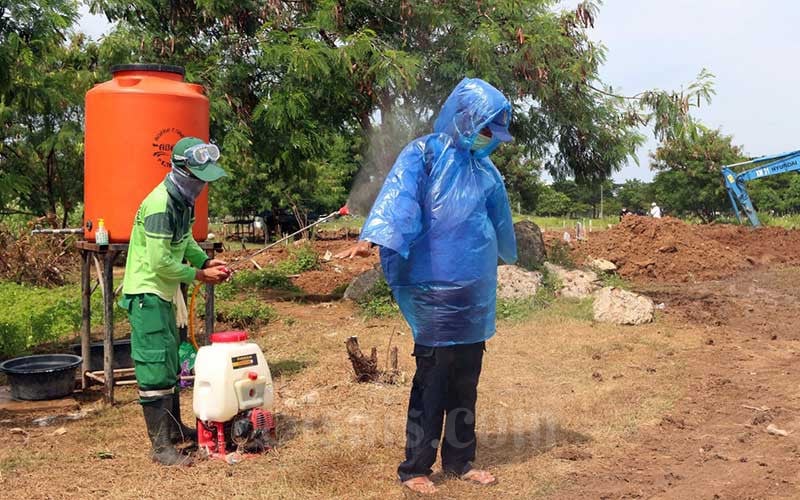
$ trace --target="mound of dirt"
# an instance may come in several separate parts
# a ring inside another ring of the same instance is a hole
[[[777,228],[752,228],[728,225],[692,225],[675,218],[656,219],[647,217],[628,216],[610,230],[592,234],[588,241],[579,242],[574,250],[577,262],[586,262],[590,257],[607,259],[617,265],[619,274],[626,278],[641,281],[680,282],[692,282],[718,279],[755,266],[782,263],[800,263],[800,231]]]

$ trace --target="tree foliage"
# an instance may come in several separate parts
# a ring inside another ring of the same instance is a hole
[[[652,190],[650,184],[637,179],[631,179],[626,181],[616,189],[616,197],[620,204],[621,209],[623,207],[632,212],[640,211],[644,211],[648,209],[650,204],[653,200]]]
[[[77,16],[77,2],[61,0],[37,1],[23,0],[0,6],[0,115],[3,125],[0,134],[0,170],[3,180],[0,184],[0,202],[4,211],[23,210],[37,214],[55,213],[62,208],[63,224],[81,197],[83,164],[83,101],[85,93],[94,81],[93,69],[96,63],[96,47],[71,30]]]
[[[212,139],[222,147],[224,165],[231,175],[212,190],[212,212],[242,214],[287,205],[327,211],[344,203],[354,186],[378,185],[402,146],[413,137],[429,132],[439,107],[455,84],[465,76],[483,78],[501,89],[513,101],[515,117],[511,126],[517,142],[496,154],[499,167],[508,180],[512,199],[521,206],[534,207],[540,190],[535,174],[545,168],[558,179],[569,175],[582,185],[595,187],[630,159],[643,140],[638,127],[648,123],[660,138],[673,140],[684,136],[694,126],[688,111],[711,96],[711,75],[704,73],[684,90],[669,92],[653,90],[632,97],[618,96],[597,74],[606,50],[587,36],[600,12],[596,2],[584,1],[573,10],[559,10],[558,0],[469,0],[461,2],[404,0],[266,0],[86,0],[93,13],[102,13],[116,25],[97,46],[72,33],[78,2],[65,0],[24,0],[3,8],[0,83],[4,136],[1,170],[11,182],[0,186],[0,202],[35,212],[71,209],[80,197],[82,95],[92,83],[108,79],[112,64],[142,62],[184,65],[188,80],[204,85],[210,100]]]
[[[556,190],[551,186],[543,186],[540,192],[539,199],[536,210],[537,215],[556,216],[563,216],[569,214],[575,205],[568,195]]]
[[[694,134],[688,135],[665,141],[652,156],[651,168],[658,171],[653,182],[653,191],[660,204],[676,215],[695,215],[706,221],[712,220],[716,213],[727,209],[729,204],[721,174],[721,167],[744,160],[741,146],[734,146],[732,137],[725,135],[720,131],[698,125]]]

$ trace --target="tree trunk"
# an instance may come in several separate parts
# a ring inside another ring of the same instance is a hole
[[[377,349],[373,348],[369,358],[364,355],[358,343],[358,338],[352,335],[346,342],[346,346],[349,358],[352,363],[358,382],[373,382],[379,380],[381,373],[377,367]]]

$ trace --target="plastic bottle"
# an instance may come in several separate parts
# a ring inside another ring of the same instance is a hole
[[[98,219],[98,225],[95,232],[95,243],[100,247],[107,247],[109,243],[109,234],[105,226],[104,219]]]

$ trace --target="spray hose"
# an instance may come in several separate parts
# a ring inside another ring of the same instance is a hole
[[[192,290],[189,303],[188,322],[188,338],[191,343],[194,347],[196,351],[200,349],[196,340],[194,324],[194,320],[195,316],[194,312],[196,297],[198,293],[200,288],[200,283],[195,284]]]
[[[350,214],[349,209],[346,205],[338,210],[327,215],[310,224],[307,225],[297,231],[286,236],[264,247],[244,258],[229,265],[228,269],[231,273],[234,268],[243,262],[249,261],[264,252],[282,242],[315,226],[331,219]],[[195,306],[196,298],[202,283],[196,283],[193,288],[190,297],[188,309],[188,338],[195,350],[199,350],[199,346],[196,340],[194,318],[195,320]]]

